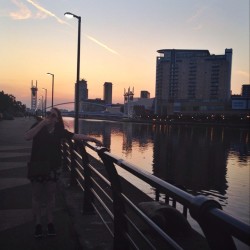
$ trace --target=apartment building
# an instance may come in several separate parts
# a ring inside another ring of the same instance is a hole
[[[212,54],[207,50],[188,50],[164,49],[156,51],[160,54],[156,60],[156,80],[155,103],[155,114],[162,115],[169,115],[177,113],[189,114],[198,113],[220,113],[230,108],[231,86],[232,49],[225,49],[225,55],[216,55]]]
[[[112,83],[110,82],[106,82],[104,83],[104,87],[103,91],[104,90],[103,94],[103,98],[105,102],[105,104],[112,104]]]

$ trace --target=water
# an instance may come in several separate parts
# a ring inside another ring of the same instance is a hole
[[[250,198],[249,187],[250,165],[250,143],[249,139],[250,133],[247,129],[219,127],[175,126],[127,123],[93,120],[85,120],[79,119],[79,133],[88,134],[103,141],[104,146],[110,149],[112,153],[171,183],[186,188],[187,191],[193,194],[202,194],[219,201],[224,210],[236,218],[246,223],[250,224],[249,213],[250,215]],[[69,130],[73,131],[74,122],[73,118],[64,118],[66,126]],[[142,189],[146,191],[149,195],[153,195],[153,191],[136,180],[132,180]]]

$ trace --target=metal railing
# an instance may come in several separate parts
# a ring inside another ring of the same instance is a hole
[[[62,144],[62,151],[64,166],[70,171],[71,181],[71,185],[78,184],[83,191],[83,213],[97,213],[100,217],[113,238],[113,249],[156,249],[237,249],[235,241],[239,241],[246,245],[250,246],[250,226],[234,218],[223,211],[221,205],[216,201],[201,195],[194,196],[170,184],[126,161],[121,159],[109,152],[106,148],[93,146],[87,143],[70,141],[64,141]],[[167,216],[166,211],[162,213],[156,213],[157,216],[153,218],[142,208],[141,204],[146,204],[157,203],[159,196],[153,199],[127,180],[126,180],[118,173],[120,169],[125,170],[140,180],[149,185],[155,190],[157,194],[164,194],[166,206],[164,209],[171,207],[170,214],[166,221],[166,229],[162,223],[162,216]],[[193,228],[185,234],[182,235],[174,232],[184,232],[181,228],[180,215],[187,219],[188,212],[199,225],[202,230],[202,234],[197,233]],[[175,215],[174,210],[179,211]],[[178,210],[176,208],[178,203]]]

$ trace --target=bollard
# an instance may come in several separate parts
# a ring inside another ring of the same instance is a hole
[[[227,229],[218,223],[216,221],[212,216],[209,216],[209,211],[213,209],[222,209],[221,205],[216,201],[215,200],[211,200],[204,196],[200,195],[194,197],[192,203],[191,202],[190,212],[191,216],[198,222],[204,233],[210,247],[215,250],[227,249],[228,250],[235,250],[236,248],[235,244],[230,233],[226,231],[228,230]]]

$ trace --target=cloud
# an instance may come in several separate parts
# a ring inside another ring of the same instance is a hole
[[[119,53],[114,50],[110,48],[106,45],[102,43],[94,38],[88,35],[86,35],[86,37],[100,46],[104,48],[114,54],[119,55]]]
[[[204,6],[200,8],[196,10],[196,11],[192,16],[187,19],[187,22],[190,23],[196,21],[198,18],[199,20],[200,15],[201,17],[202,15],[207,8],[208,7]]]
[[[18,20],[27,19],[31,18],[32,14],[30,10],[22,3],[15,0],[12,0],[13,3],[19,8],[18,11],[12,12],[10,12],[10,17],[13,19]]]
[[[188,23],[190,23],[195,25],[197,25],[192,28],[194,30],[201,30],[203,26],[200,22],[200,18],[204,13],[207,9],[207,8],[208,7],[204,6],[196,10],[196,12],[185,21]]]
[[[18,8],[18,10],[14,12],[10,12],[10,14],[9,14],[11,18],[16,20],[29,19],[31,18],[36,19],[44,19],[48,16],[54,17],[59,23],[63,24],[67,24],[68,23],[58,17],[53,13],[44,8],[35,2],[31,0],[26,0],[26,2],[27,2],[35,7],[38,11],[34,14],[25,4],[20,1],[16,0],[11,0]]]

